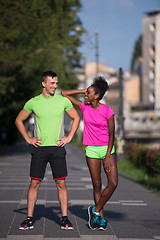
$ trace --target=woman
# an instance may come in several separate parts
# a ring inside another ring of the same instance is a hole
[[[115,190],[117,186],[118,181],[118,177],[115,154],[114,140],[115,130],[114,115],[113,110],[109,107],[101,103],[100,102],[104,95],[108,89],[108,84],[103,77],[99,76],[94,78],[93,84],[86,89],[82,90],[68,90],[62,91],[62,95],[70,99],[73,104],[79,108],[83,115],[84,126],[83,143],[86,147],[85,149],[86,155],[86,159],[87,163],[90,173],[92,181],[93,187],[93,193],[95,205],[94,207],[90,206],[88,207],[89,221],[89,227],[93,230],[98,229],[107,230],[107,222],[104,218],[104,214],[103,207],[109,199]],[[108,180],[108,184],[102,192],[101,170],[101,166],[103,162],[103,167]],[[75,94],[85,94],[85,103],[72,97]]]

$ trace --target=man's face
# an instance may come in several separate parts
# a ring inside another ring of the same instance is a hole
[[[46,94],[52,96],[54,95],[56,88],[57,90],[58,84],[58,78],[56,77],[52,78],[51,76],[47,76],[45,80],[45,82],[42,82],[43,88],[44,86],[43,91],[45,91]]]

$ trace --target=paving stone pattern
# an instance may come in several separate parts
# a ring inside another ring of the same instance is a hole
[[[61,214],[57,195],[57,191],[49,165],[47,167],[45,177],[39,189],[37,202],[34,213],[35,229],[24,231],[18,229],[19,224],[26,218],[27,210],[27,192],[30,181],[29,174],[30,156],[31,146],[24,144],[22,145],[17,145],[9,149],[0,153],[0,240],[77,240],[147,240],[160,239],[160,196],[152,193],[145,188],[126,176],[119,174],[119,184],[114,194],[104,208],[106,218],[109,220],[108,229],[105,231],[90,230],[87,223],[88,219],[87,209],[89,205],[93,205],[92,186],[87,166],[85,160],[85,152],[71,144],[66,145],[67,154],[68,176],[66,181],[69,195],[68,214],[70,220],[74,226],[74,230],[66,231],[60,229],[60,224]],[[103,189],[107,183],[107,178],[102,170]]]

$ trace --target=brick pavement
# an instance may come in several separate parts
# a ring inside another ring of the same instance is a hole
[[[30,180],[29,175],[30,151],[30,147],[27,145],[13,147],[11,150],[0,155],[0,240],[59,240],[91,240],[107,240],[148,239],[160,239],[160,231],[156,224],[160,224],[160,218],[154,216],[155,211],[153,206],[152,214],[155,221],[155,229],[149,229],[150,226],[141,223],[139,216],[135,216],[135,210],[140,212],[140,216],[146,215],[146,211],[151,199],[153,199],[152,195],[148,195],[148,191],[133,181],[122,176],[119,177],[119,183],[123,188],[119,187],[104,209],[109,219],[109,223],[107,231],[93,231],[88,228],[87,221],[88,221],[87,210],[88,205],[93,204],[92,187],[88,170],[86,165],[84,152],[71,144],[66,145],[67,153],[68,173],[67,182],[67,186],[69,194],[69,200],[68,215],[75,228],[71,231],[64,231],[59,228],[61,216],[56,187],[52,177],[51,171],[49,166],[47,167],[44,181],[41,184],[34,213],[35,227],[33,230],[23,231],[19,230],[18,225],[25,219],[27,212],[27,191]],[[158,205],[159,196],[154,195],[154,200]],[[106,182],[106,178],[102,173],[104,185]],[[147,197],[144,199],[141,195],[142,191]],[[131,186],[133,190],[128,196]],[[139,197],[135,197],[138,192]],[[136,221],[138,217],[138,223]]]

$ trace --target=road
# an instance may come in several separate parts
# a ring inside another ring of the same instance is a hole
[[[160,196],[152,193],[142,186],[137,183],[133,180],[119,173],[119,183],[117,188],[111,199],[104,207],[105,215],[109,221],[108,228],[106,231],[93,231],[89,229],[87,223],[88,219],[87,210],[88,205],[93,204],[92,187],[87,167],[85,161],[85,155],[83,151],[71,144],[66,145],[67,155],[68,173],[67,184],[69,195],[69,201],[68,216],[74,226],[74,230],[69,231],[61,230],[59,225],[61,215],[57,196],[57,192],[55,184],[52,178],[50,167],[47,166],[45,178],[40,187],[38,196],[38,200],[35,209],[34,216],[35,222],[33,230],[23,231],[18,229],[19,224],[25,219],[27,212],[26,203],[27,191],[30,180],[29,175],[30,153],[30,146],[26,145],[19,145],[11,148],[11,149],[0,154],[0,240],[81,240],[141,240],[147,240],[160,239]],[[103,182],[103,187],[108,182],[103,172],[102,174]]]

